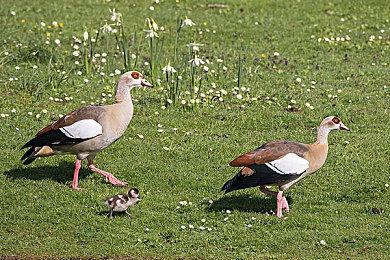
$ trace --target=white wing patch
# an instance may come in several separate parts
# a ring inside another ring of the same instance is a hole
[[[88,139],[102,134],[102,126],[94,120],[92,119],[84,119],[86,120],[81,120],[76,122],[73,124],[59,129],[62,133],[66,135],[67,137],[72,138]]]
[[[293,153],[289,153],[282,158],[269,162],[265,164],[274,171],[280,174],[301,174],[307,170],[309,166],[309,162],[305,159]]]

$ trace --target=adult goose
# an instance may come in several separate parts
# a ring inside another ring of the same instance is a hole
[[[280,219],[282,215],[282,208],[289,212],[289,206],[287,200],[282,193],[293,184],[320,169],[326,160],[328,151],[328,135],[331,130],[349,130],[341,121],[337,116],[329,116],[323,120],[318,129],[316,142],[312,144],[306,144],[292,141],[280,140],[272,141],[264,144],[253,151],[240,156],[228,164],[233,167],[243,167],[233,178],[225,183],[222,188],[227,193],[236,190],[258,186],[260,186],[260,192],[277,197],[277,215]],[[272,191],[266,188],[267,185],[280,187],[278,192]]]
[[[124,186],[128,184],[119,180],[112,174],[99,169],[93,165],[93,161],[97,153],[106,148],[123,135],[133,116],[133,105],[130,91],[132,88],[142,86],[153,87],[153,85],[146,81],[141,73],[135,71],[131,71],[123,74],[119,79],[116,89],[115,104],[103,106],[86,106],[73,111],[39,131],[34,138],[25,144],[22,148],[31,148],[22,156],[21,160],[25,160],[22,164],[27,165],[34,161],[38,157],[45,157],[53,155],[72,154],[77,156],[74,172],[73,181],[70,186],[74,189],[78,190],[78,176],[81,165],[81,161],[86,158],[88,161],[88,167],[93,171],[104,175],[108,181],[115,185]]]

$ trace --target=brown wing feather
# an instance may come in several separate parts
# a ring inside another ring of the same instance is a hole
[[[247,153],[238,157],[229,163],[230,166],[235,167],[241,167],[250,165],[255,163],[254,157],[255,151],[253,151],[248,153]]]
[[[102,106],[86,106],[71,112],[59,119],[55,122],[50,125],[47,126],[39,131],[36,135],[37,136],[50,131],[53,130],[57,130],[60,128],[68,126],[78,121],[86,119],[92,119],[96,121],[98,121],[99,116],[105,111],[104,107]]]
[[[248,166],[255,163],[259,165],[267,163],[280,158],[284,156],[289,153],[294,153],[302,157],[304,153],[308,150],[308,146],[305,144],[297,142],[281,140],[277,140],[266,143],[260,147],[253,151],[246,154],[240,156],[234,160],[228,165],[236,167]]]

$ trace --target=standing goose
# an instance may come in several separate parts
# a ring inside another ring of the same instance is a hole
[[[119,80],[116,89],[115,104],[104,106],[87,106],[73,111],[39,131],[34,138],[25,144],[21,149],[31,147],[22,157],[21,160],[27,159],[22,164],[27,165],[34,161],[38,157],[45,157],[53,155],[72,154],[76,155],[77,159],[75,165],[73,181],[70,186],[74,189],[78,190],[78,176],[82,160],[87,158],[89,169],[105,176],[108,181],[115,185],[124,186],[128,184],[119,180],[110,173],[99,169],[94,166],[93,161],[97,153],[106,148],[123,135],[133,116],[133,105],[130,93],[131,88],[142,86],[153,87],[153,85],[146,81],[141,73],[134,71],[123,73]]]
[[[328,151],[328,135],[331,130],[349,130],[341,121],[337,116],[329,116],[323,120],[318,129],[316,142],[312,144],[306,144],[297,142],[281,140],[272,141],[264,144],[253,151],[240,156],[228,164],[233,167],[244,167],[232,179],[225,183],[222,189],[227,193],[236,190],[258,186],[260,186],[260,192],[277,197],[277,215],[280,219],[282,215],[282,208],[289,212],[289,205],[282,193],[293,184],[320,169],[324,163],[326,159]],[[265,187],[267,185],[280,187],[278,192],[269,190]]]

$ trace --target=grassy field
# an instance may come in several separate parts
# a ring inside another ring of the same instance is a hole
[[[198,1],[159,1],[89,0],[27,1],[2,1],[0,11],[0,186],[0,259],[7,259],[98,259],[387,259],[390,249],[390,180],[389,147],[390,131],[389,100],[390,6],[386,0],[350,1],[337,0],[319,1],[298,0]],[[128,188],[109,185],[101,175],[90,172],[85,163],[80,172],[79,186],[87,189],[75,192],[71,187],[75,156],[60,156],[40,159],[26,167],[18,160],[23,154],[20,147],[54,119],[86,104],[114,104],[114,91],[119,75],[128,70],[138,70],[154,85],[153,89],[140,88],[132,90],[135,112],[132,122],[122,138],[96,156],[95,164],[141,191],[142,201],[130,209],[133,219],[119,213],[110,220],[106,217],[108,210],[102,202],[106,197],[127,192]],[[309,143],[314,141],[318,124],[328,115],[338,115],[351,132],[333,131],[329,137],[330,147],[327,162],[318,172],[293,186],[285,192],[292,211],[280,219],[274,216],[276,201],[255,188],[224,194],[220,190],[223,184],[238,172],[227,164],[233,159],[273,139],[286,139]]]

